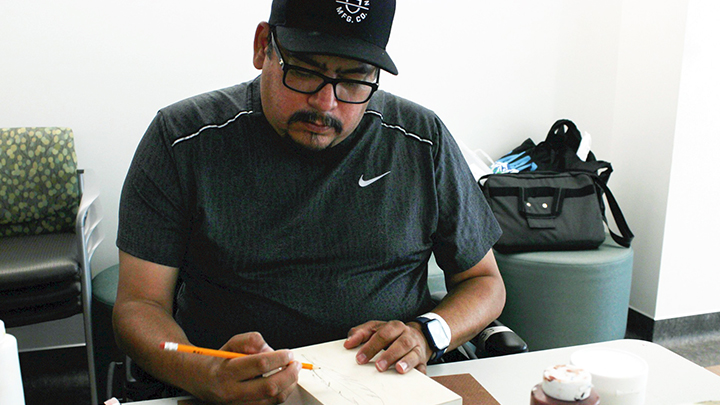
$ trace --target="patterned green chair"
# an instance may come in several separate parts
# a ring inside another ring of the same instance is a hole
[[[102,239],[102,234],[98,229],[101,218],[97,195],[83,194],[82,171],[78,171],[72,130],[66,128],[45,127],[41,128],[0,128],[0,318],[18,339],[20,350],[52,349],[66,346],[57,330],[67,329],[62,322],[82,318],[84,344],[87,352],[91,390],[90,397],[93,405],[97,404],[97,395],[93,352],[90,304],[91,300],[91,257]],[[32,347],[34,338],[61,340],[44,347]]]

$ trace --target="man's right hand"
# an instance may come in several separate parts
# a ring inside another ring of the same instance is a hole
[[[204,389],[193,394],[201,400],[225,404],[275,404],[285,402],[296,387],[301,363],[294,361],[292,352],[288,350],[273,351],[265,342],[259,333],[245,333],[234,337],[223,346],[221,350],[250,354],[250,356],[228,359],[213,358],[210,363],[211,377],[204,385]],[[266,377],[261,375],[283,368],[282,370]]]

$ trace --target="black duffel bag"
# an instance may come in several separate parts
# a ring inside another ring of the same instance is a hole
[[[620,234],[613,232],[608,224],[607,229],[615,242],[624,247],[629,247],[634,236],[630,230],[618,204],[607,185],[612,168],[609,162],[597,161],[590,151],[585,162],[576,156],[580,135],[574,124],[567,120],[559,120],[552,127],[545,142],[529,149],[527,140],[521,146],[541,170],[485,175],[479,181],[487,200],[504,233],[494,247],[500,253],[532,251],[595,249],[605,241],[605,227],[608,223],[605,213],[604,195]]]

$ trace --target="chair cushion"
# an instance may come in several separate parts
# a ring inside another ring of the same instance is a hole
[[[43,128],[0,128],[0,236],[26,235],[53,232],[65,232],[73,229],[80,199],[80,190],[77,175],[77,162],[72,131],[68,128],[45,127]]]
[[[32,236],[24,236],[0,238],[0,317],[9,327],[13,327],[67,317],[82,312],[81,292],[81,267],[78,261],[79,251],[75,235],[71,233],[58,233]]]
[[[115,264],[98,273],[92,280],[92,296],[97,302],[110,308],[112,308],[116,300],[119,277],[119,264]]]

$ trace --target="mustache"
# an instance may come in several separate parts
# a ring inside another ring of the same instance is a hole
[[[288,121],[288,125],[297,122],[304,122],[314,124],[320,123],[321,125],[331,127],[339,134],[343,132],[343,124],[336,118],[330,115],[321,114],[314,111],[298,111],[293,114]]]

